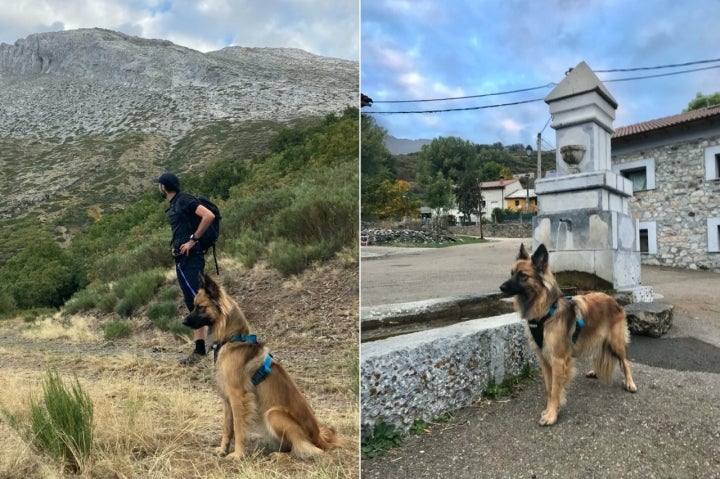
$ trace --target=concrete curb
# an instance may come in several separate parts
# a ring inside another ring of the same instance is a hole
[[[494,317],[471,320],[440,328],[392,337],[387,339],[363,343],[361,349],[361,427],[363,435],[371,435],[375,423],[382,422],[393,425],[405,433],[417,420],[429,422],[449,412],[471,404],[479,398],[491,379],[500,384],[507,376],[520,374],[524,366],[536,362],[526,337],[524,322],[514,313]]]
[[[361,307],[361,328],[363,341],[380,337],[387,336],[389,331],[395,330],[401,333],[410,331],[403,331],[403,326],[418,325],[415,329],[427,329],[428,327],[441,326],[465,320],[483,317],[489,317],[513,311],[512,302],[502,301],[502,294],[498,293],[479,294],[465,295],[402,303],[365,307]],[[445,323],[430,325],[426,324],[435,321]]]

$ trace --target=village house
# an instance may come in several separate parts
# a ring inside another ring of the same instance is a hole
[[[534,188],[523,188],[505,196],[505,202],[507,210],[517,213],[537,213],[537,197]]]
[[[634,196],[630,204],[631,214],[639,220],[639,242],[643,264],[667,266],[720,272],[720,105],[617,128],[612,137],[612,170],[631,180],[634,188]]]
[[[523,188],[520,182],[516,177],[511,179],[501,179],[497,181],[485,182],[481,182],[481,188],[483,197],[485,204],[483,210],[484,218],[491,219],[494,208],[506,209],[508,207],[506,201],[507,196]]]

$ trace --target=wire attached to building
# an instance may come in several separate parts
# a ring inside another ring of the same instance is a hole
[[[424,110],[400,111],[368,111],[367,114],[425,114],[476,110],[505,107],[536,102],[544,100],[543,98],[504,103],[471,107]],[[410,100],[394,100],[374,101],[373,104],[390,103],[407,103],[460,100],[518,93],[552,87],[557,84],[552,82],[545,85],[506,91],[456,97]],[[632,77],[601,80],[605,83],[640,80],[656,78],[709,70],[720,68],[720,64],[714,66],[663,73]],[[676,64],[672,64],[649,67],[643,67],[620,69],[594,70],[595,73],[607,73],[662,69],[701,64],[720,62],[720,59],[712,59]]]

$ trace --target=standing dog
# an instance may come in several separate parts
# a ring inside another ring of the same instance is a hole
[[[194,300],[194,309],[182,323],[194,329],[210,325],[217,346],[215,367],[217,383],[224,407],[224,417],[221,444],[217,452],[222,455],[227,454],[234,436],[235,450],[229,457],[238,458],[243,456],[247,426],[259,425],[277,450],[288,451],[295,457],[306,458],[317,455],[328,449],[340,446],[340,441],[333,428],[319,425],[310,406],[292,379],[282,366],[273,360],[266,347],[250,334],[249,324],[237,303],[216,283],[208,276],[202,275],[199,291]]]
[[[622,365],[625,380],[624,387],[628,392],[636,392],[637,388],[633,380],[626,352],[629,335],[624,309],[610,296],[598,292],[565,298],[548,266],[548,251],[542,243],[530,258],[522,244],[516,261],[511,270],[511,278],[499,287],[506,296],[514,296],[516,310],[526,321],[528,336],[541,366],[546,392],[546,409],[541,413],[540,425],[555,425],[560,407],[565,404],[565,388],[573,373],[573,357],[588,355],[592,357],[594,369],[587,373],[587,377],[597,377],[607,382],[611,380],[616,361]]]

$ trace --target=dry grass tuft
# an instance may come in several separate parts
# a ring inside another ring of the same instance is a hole
[[[64,318],[58,313],[30,324],[26,328],[22,333],[23,338],[34,340],[67,340],[74,343],[89,343],[97,341],[100,336],[92,329],[91,325],[93,318],[76,315],[68,318]]]

